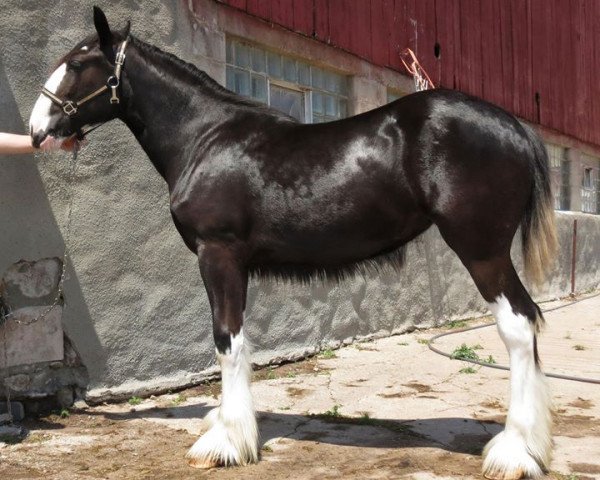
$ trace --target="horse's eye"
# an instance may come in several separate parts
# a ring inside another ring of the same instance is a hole
[[[81,64],[82,65],[80,61],[72,59],[72,60],[69,61],[69,66],[74,69],[78,69],[81,68]]]

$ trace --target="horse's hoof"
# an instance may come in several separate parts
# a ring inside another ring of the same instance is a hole
[[[521,468],[509,471],[494,471],[484,472],[484,477],[489,480],[518,480],[525,477],[525,475],[523,470]]]
[[[529,454],[527,445],[525,441],[517,432],[504,430],[491,440],[486,446],[483,453],[483,464],[482,473],[485,478],[491,480],[518,480],[522,478],[529,478],[538,480],[544,477],[544,468]]]
[[[188,465],[194,468],[201,469],[210,469],[218,467],[222,465],[217,461],[213,460],[204,459],[188,458]]]

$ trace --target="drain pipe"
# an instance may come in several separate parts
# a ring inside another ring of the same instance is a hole
[[[577,219],[574,219],[573,225],[572,248],[571,271],[571,296],[575,296],[576,269],[576,265],[577,243]]]

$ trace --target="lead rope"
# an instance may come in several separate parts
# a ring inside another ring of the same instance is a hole
[[[9,319],[20,325],[30,325],[38,321],[45,319],[50,312],[59,304],[63,298],[68,256],[67,249],[70,242],[72,213],[73,208],[74,192],[73,185],[78,153],[79,145],[76,144],[71,160],[67,182],[67,190],[70,190],[69,199],[67,209],[64,242],[65,247],[62,259],[62,267],[56,295],[52,304],[39,315],[32,319],[22,320],[16,317],[11,311],[9,306],[3,302],[0,302],[0,327],[3,333],[3,340],[4,362],[6,374],[3,382],[6,398],[9,421],[11,424],[13,419],[10,398],[10,387],[8,383],[10,369],[8,362],[7,341],[6,334]]]

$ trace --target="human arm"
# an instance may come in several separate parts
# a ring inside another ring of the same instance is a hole
[[[26,135],[7,133],[0,132],[0,154],[22,154],[33,153],[38,150],[32,145],[30,136]]]
[[[83,143],[73,137],[59,143],[52,143],[44,144],[38,149],[33,146],[31,137],[27,135],[0,132],[0,155],[22,154],[33,153],[42,150],[58,150],[59,148],[65,151],[72,151],[79,148]]]

